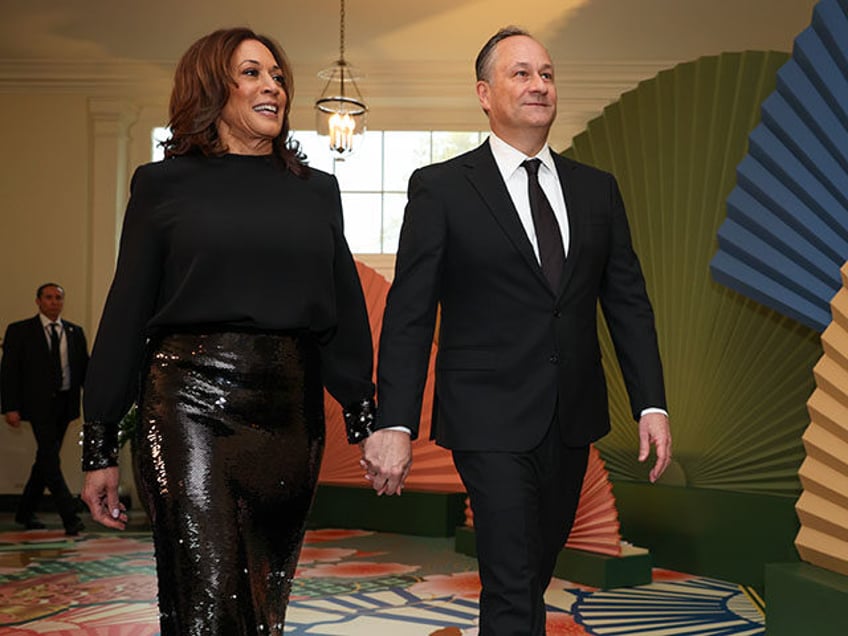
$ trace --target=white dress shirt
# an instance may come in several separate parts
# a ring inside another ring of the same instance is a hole
[[[491,133],[489,139],[490,147],[497,165],[522,224],[539,261],[538,243],[530,206],[528,188],[528,174],[521,164],[528,159],[537,158],[541,161],[538,177],[539,182],[555,214],[562,238],[565,255],[568,255],[570,238],[566,204],[563,191],[549,146],[545,144],[541,151],[534,157],[529,157]]]

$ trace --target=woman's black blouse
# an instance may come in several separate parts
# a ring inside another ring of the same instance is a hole
[[[311,168],[307,178],[296,177],[271,156],[224,155],[219,157],[185,156],[140,166],[134,174],[123,227],[116,272],[101,319],[85,381],[84,408],[86,422],[83,467],[88,470],[116,464],[118,425],[137,397],[147,340],[163,333],[196,329],[305,330],[315,335],[321,345],[323,379],[328,390],[344,407],[366,403],[373,399],[371,334],[359,278],[344,236],[339,189],[335,177]]]

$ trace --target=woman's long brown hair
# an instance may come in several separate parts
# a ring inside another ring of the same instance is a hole
[[[273,139],[273,154],[292,172],[300,176],[306,176],[308,169],[298,143],[289,137],[290,131],[289,115],[294,92],[292,69],[282,48],[272,39],[246,28],[221,29],[202,37],[189,47],[177,65],[169,107],[171,137],[163,143],[166,158],[190,154],[218,156],[229,151],[218,135],[216,122],[229,98],[231,88],[234,84],[232,65],[232,56],[242,41],[253,39],[260,42],[269,49],[280,69],[284,79],[283,89],[287,97],[283,117],[281,133]]]

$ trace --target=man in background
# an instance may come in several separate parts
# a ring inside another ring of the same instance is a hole
[[[27,529],[40,529],[46,526],[35,516],[45,488],[50,490],[68,536],[77,535],[84,527],[77,513],[77,501],[71,494],[61,471],[60,452],[69,423],[80,415],[80,390],[84,379],[88,358],[86,339],[82,328],[61,318],[64,301],[64,290],[59,284],[45,283],[37,289],[36,300],[39,312],[35,317],[9,324],[3,342],[3,355],[0,361],[0,401],[6,422],[10,427],[19,428],[22,421],[30,422],[37,446],[36,458],[21,497],[15,520]]]

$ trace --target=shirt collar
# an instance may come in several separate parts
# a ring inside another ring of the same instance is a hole
[[[48,329],[50,324],[53,322],[47,316],[40,312],[38,315],[44,329]],[[62,328],[63,324],[60,316],[55,322],[58,324],[59,328]]]
[[[520,167],[524,161],[531,158],[501,139],[492,131],[489,138],[490,147],[497,165],[505,181],[509,179]],[[550,147],[546,142],[543,147],[534,157],[541,160],[542,164],[549,170],[555,174],[555,166]]]

